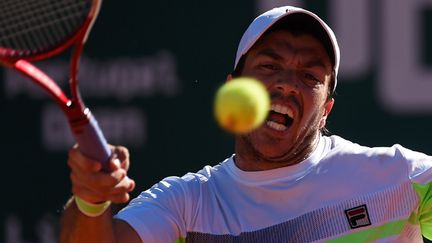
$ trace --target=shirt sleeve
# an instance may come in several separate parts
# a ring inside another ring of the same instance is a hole
[[[136,198],[132,200],[129,204],[116,215],[115,218],[123,220],[132,226],[138,234],[143,242],[179,242],[186,237],[186,215],[190,215],[190,208],[187,202],[185,181],[181,178],[177,177],[168,177],[142,193]]]
[[[417,214],[417,218],[419,222],[421,229],[422,235],[427,238],[427,239],[432,240],[432,183],[423,184],[418,184],[414,183],[414,187],[416,191],[419,196],[419,204]]]
[[[400,146],[399,148],[406,160],[408,164],[408,169],[409,177],[414,188],[418,195],[419,199],[419,204],[417,210],[417,220],[420,225],[423,236],[429,239],[432,239],[432,156],[427,155],[423,153],[414,151],[404,148]]]
[[[419,152],[407,149],[399,145],[395,145],[396,149],[399,150],[402,155],[407,163],[408,167],[408,171],[411,182],[418,184],[426,184],[432,182],[432,156]]]

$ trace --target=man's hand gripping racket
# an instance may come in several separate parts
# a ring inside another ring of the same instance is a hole
[[[0,4],[0,63],[19,72],[32,80],[50,94],[62,109],[68,120],[73,134],[79,146],[79,151],[87,157],[78,160],[88,165],[92,161],[98,161],[102,163],[101,169],[107,172],[114,170],[112,173],[92,174],[87,171],[79,169],[78,163],[72,166],[72,178],[78,174],[81,176],[80,183],[73,183],[81,189],[74,188],[74,191],[80,191],[79,195],[83,195],[91,202],[98,202],[108,200],[123,202],[129,198],[127,192],[132,191],[134,184],[129,178],[124,179],[128,163],[113,167],[110,161],[111,151],[95,119],[82,100],[79,92],[77,79],[80,59],[83,48],[93,24],[98,14],[101,4],[101,0],[3,0]],[[56,83],[42,71],[30,63],[49,58],[62,52],[73,45],[70,65],[69,96],[66,95]],[[100,207],[106,207],[108,202],[96,205],[82,203],[84,210],[94,217],[105,210]],[[111,189],[101,189],[101,184],[109,180],[119,182],[113,184]],[[89,174],[95,178],[100,178],[101,182],[93,183],[85,183],[98,180],[85,180]],[[80,199],[75,197],[77,204],[80,209]],[[81,157],[76,153],[70,153],[70,156]],[[118,201],[112,193],[117,193]],[[106,193],[112,196],[99,196]],[[95,193],[89,193],[91,188]],[[117,172],[117,177],[113,175]]]
[[[20,72],[32,80],[50,94],[60,106],[67,117],[74,136],[82,153],[92,159],[106,163],[110,157],[111,152],[103,135],[95,119],[82,101],[78,87],[77,76],[81,54],[91,28],[98,14],[101,4],[101,0],[4,0],[0,5],[1,16],[0,21],[0,62],[4,65]],[[70,99],[66,95],[52,79],[30,62],[32,62],[49,58],[64,51],[70,46],[74,46],[70,64]]]

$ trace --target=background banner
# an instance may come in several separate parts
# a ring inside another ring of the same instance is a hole
[[[247,0],[191,1],[146,1],[130,0],[126,3],[119,1],[104,1],[101,12],[86,46],[80,74],[82,95],[97,118],[109,142],[127,146],[131,153],[130,176],[138,182],[133,197],[168,175],[180,176],[190,171],[197,171],[207,164],[214,165],[233,154],[233,138],[217,127],[212,111],[214,94],[233,67],[236,48],[242,34],[251,20],[260,13],[273,7],[288,4],[306,7],[322,16],[335,31],[341,46],[342,59],[335,106],[328,121],[328,127],[331,132],[364,145],[373,146],[390,146],[396,142],[412,149],[432,154],[431,124],[432,116],[432,0],[407,0],[355,1],[337,0],[317,1]],[[12,71],[1,68],[0,73],[1,147],[2,161],[1,172],[2,197],[0,209],[0,242],[13,243],[57,243],[59,217],[64,203],[71,195],[68,169],[66,164],[68,149],[74,144],[61,110],[32,83]],[[67,60],[65,55],[53,60],[39,63],[40,67],[67,86]]]

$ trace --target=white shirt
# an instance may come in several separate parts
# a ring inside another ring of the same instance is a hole
[[[250,172],[243,171],[236,167],[232,156],[216,166],[206,166],[197,173],[189,173],[181,177],[168,177],[152,187],[130,202],[116,217],[126,221],[137,231],[143,242],[182,242],[185,238],[189,242],[304,242],[337,240],[344,242],[355,240],[364,241],[385,241],[406,240],[413,242],[421,239],[421,225],[424,234],[428,234],[429,221],[426,216],[432,217],[430,210],[423,210],[430,206],[429,184],[432,179],[432,157],[396,145],[391,147],[370,148],[358,145],[336,136],[321,138],[318,146],[309,158],[296,165],[266,171]]]

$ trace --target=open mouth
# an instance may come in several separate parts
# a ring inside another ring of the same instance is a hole
[[[266,124],[270,127],[278,131],[284,131],[290,127],[292,125],[293,121],[293,111],[289,108],[285,106],[278,104],[272,104],[270,110],[269,114],[267,118]]]

